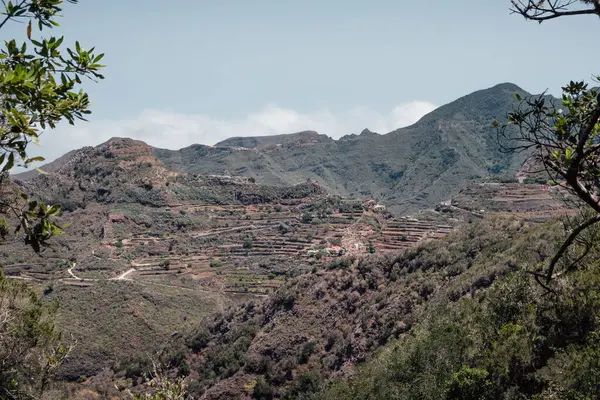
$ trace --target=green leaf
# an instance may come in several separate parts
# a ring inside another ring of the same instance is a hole
[[[61,206],[57,204],[52,206],[51,206],[49,210],[47,212],[48,215],[53,215],[59,212],[61,208]]]
[[[4,166],[2,170],[3,171],[8,171],[12,169],[14,165],[14,153],[10,153],[8,159],[7,163]]]
[[[565,157],[568,161],[569,160],[571,159],[573,155],[573,151],[571,147],[567,147],[565,151]]]
[[[522,99],[519,93],[515,93],[515,98],[519,101],[523,100]]]
[[[45,158],[40,156],[35,156],[37,157],[28,158],[26,161],[26,163],[28,163],[40,161],[45,161]]]
[[[40,168],[35,168],[36,171],[44,175],[49,175],[49,173],[45,171]]]

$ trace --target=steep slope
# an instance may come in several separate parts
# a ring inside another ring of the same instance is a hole
[[[395,254],[340,259],[288,281],[271,297],[262,301],[256,300],[231,308],[208,324],[198,328],[182,342],[182,337],[176,338],[166,345],[163,361],[173,366],[179,365],[180,372],[186,374],[194,398],[209,399],[292,398],[310,398],[326,380],[355,375],[358,365],[372,358],[383,345],[413,334],[425,315],[440,305],[452,304],[464,299],[473,298],[524,265],[536,265],[550,255],[561,232],[556,223],[534,227],[515,218],[490,218],[466,226],[443,239]],[[99,379],[93,379],[99,388],[104,385]]]
[[[395,212],[412,212],[435,204],[448,198],[470,182],[490,177],[513,176],[525,159],[525,154],[503,154],[498,145],[492,123],[495,119],[502,119],[509,110],[516,105],[514,93],[527,94],[516,85],[506,83],[470,94],[435,110],[413,125],[381,136],[365,130],[361,135],[348,135],[337,141],[313,132],[302,132],[289,135],[230,139],[213,146],[194,145],[177,151],[155,149],[154,153],[164,164],[176,169],[195,172],[252,176],[260,183],[282,185],[299,183],[311,178],[330,191],[344,196],[353,195],[373,198],[385,203]]]
[[[14,185],[42,200],[61,205],[64,212],[58,222],[69,227],[38,257],[18,240],[5,242],[0,248],[3,270],[10,278],[25,280],[35,285],[46,299],[56,299],[62,303],[57,320],[64,333],[80,342],[61,370],[61,378],[74,379],[95,373],[121,357],[151,350],[173,332],[195,323],[231,303],[267,292],[280,284],[279,274],[292,273],[316,241],[318,225],[296,228],[302,212],[295,207],[324,195],[323,189],[310,182],[291,187],[272,187],[255,184],[247,179],[232,179],[174,172],[168,169],[153,155],[150,146],[136,140],[115,138],[100,145],[71,152],[47,168],[49,173],[14,177]],[[286,237],[277,229],[281,223],[291,232]],[[244,249],[245,240],[256,239],[252,249]],[[291,243],[292,235],[299,235],[301,229],[306,236]],[[280,215],[270,217],[276,205]],[[311,240],[304,239],[310,232]]]
[[[26,280],[37,286],[47,299],[58,299],[62,304],[58,318],[60,327],[80,343],[60,371],[61,378],[74,379],[93,374],[123,357],[153,349],[174,331],[187,328],[230,304],[268,296],[287,279],[345,254],[361,254],[388,252],[447,234],[457,222],[436,213],[427,213],[417,219],[396,218],[374,202],[327,195],[321,187],[310,181],[291,186],[260,185],[245,177],[211,176],[172,171],[154,156],[150,145],[131,139],[114,138],[100,145],[72,152],[46,168],[50,172],[14,180],[14,184],[38,198],[62,206],[64,211],[58,223],[70,225],[63,234],[53,239],[51,248],[38,257],[17,240],[0,247],[4,271],[10,278]]]

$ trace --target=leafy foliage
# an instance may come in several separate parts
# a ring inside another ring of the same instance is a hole
[[[74,125],[75,120],[84,120],[89,111],[90,100],[87,94],[78,88],[83,78],[104,79],[99,71],[103,66],[100,62],[104,54],[94,54],[94,49],[86,49],[77,41],[74,49],[63,49],[64,37],[35,38],[33,24],[37,25],[39,31],[59,25],[56,19],[62,10],[63,0],[22,0],[3,2],[5,8],[0,14],[3,18],[0,24],[0,29],[11,21],[27,22],[25,33],[27,40],[22,43],[14,39],[5,41],[5,48],[0,51],[0,172],[7,173],[15,166],[28,166],[35,161],[43,161],[43,157],[29,157],[27,147],[30,142],[38,143],[42,130],[53,128],[63,119]],[[50,206],[38,201],[30,201],[26,194],[15,197],[9,196],[0,201],[0,215],[5,215],[9,212],[19,219],[18,228],[25,232],[25,240],[37,253],[46,244],[48,238],[60,232],[60,228],[51,222],[61,209],[57,206]],[[77,0],[67,0],[76,4]],[[3,217],[3,225],[8,223]]]
[[[334,385],[326,391],[323,398],[352,399],[448,399],[549,398],[550,393],[570,394],[568,398],[593,398],[598,389],[596,376],[600,371],[598,365],[590,362],[597,355],[596,342],[600,312],[600,300],[597,283],[600,275],[591,264],[582,271],[562,279],[560,293],[552,296],[540,296],[545,292],[535,281],[522,272],[517,272],[497,282],[490,291],[474,299],[463,299],[455,304],[450,303],[431,310],[427,319],[407,336],[390,345],[372,362],[366,365],[355,378]]]
[[[136,394],[132,396],[133,400],[186,400],[191,399],[187,392],[186,384],[182,378],[173,378],[168,376],[163,369],[155,363],[152,363],[152,376],[147,385],[151,390],[151,393]]]
[[[35,161],[43,161],[43,157],[29,157],[27,149],[30,142],[38,143],[42,131],[56,126],[63,119],[72,124],[89,113],[89,96],[81,90],[76,91],[83,78],[103,79],[99,71],[103,66],[99,63],[103,55],[94,55],[94,48],[87,50],[76,41],[74,50],[61,48],[64,37],[34,37],[34,23],[40,33],[44,29],[58,26],[56,19],[61,11],[64,0],[19,0],[2,2],[3,8],[0,12],[0,28],[13,21],[25,22],[26,41],[6,40],[4,49],[0,50],[0,182],[0,234],[3,238],[11,232],[10,224],[16,224],[15,233],[23,233],[25,241],[37,253],[46,245],[51,237],[62,231],[52,220],[60,213],[60,205],[49,205],[33,199],[12,185],[7,174],[16,166],[28,166]],[[7,279],[0,269],[0,397],[14,399],[39,398],[47,389],[52,376],[71,350],[60,344],[60,334],[54,329],[53,317],[57,306],[45,306],[35,292],[23,283]],[[67,0],[73,4],[77,0]]]

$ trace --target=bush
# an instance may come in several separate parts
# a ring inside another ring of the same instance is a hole
[[[196,331],[188,340],[186,344],[193,352],[198,352],[203,349],[207,345],[211,338],[211,334],[207,328],[202,327]]]
[[[308,213],[304,213],[301,218],[302,222],[302,223],[306,224],[310,224],[312,222],[313,218],[312,214]]]
[[[284,234],[288,233],[291,229],[291,228],[288,224],[284,222],[280,222],[279,226],[278,227],[279,231],[283,234]]]
[[[274,395],[274,391],[272,387],[267,383],[263,377],[259,377],[255,385],[253,390],[252,399],[261,400],[268,400],[272,399]]]
[[[493,385],[488,378],[489,373],[485,370],[463,366],[459,371],[453,374],[451,379],[448,384],[448,389],[446,395],[446,399],[477,400],[491,400],[497,398],[495,394]]]
[[[307,363],[311,355],[314,353],[316,346],[315,342],[311,341],[308,341],[303,345],[299,355],[298,360],[299,364],[303,364]]]
[[[215,268],[221,267],[223,264],[221,260],[219,259],[214,259],[210,261],[210,267]]]
[[[322,378],[318,375],[314,373],[309,372],[302,375],[299,378],[294,391],[297,395],[301,395],[297,398],[304,399],[314,399],[313,395],[317,393],[320,389],[322,385]]]
[[[376,250],[370,241],[368,244],[368,250],[370,254],[374,254],[376,251]]]

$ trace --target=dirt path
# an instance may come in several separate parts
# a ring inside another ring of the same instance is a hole
[[[252,224],[250,225],[245,225],[237,227],[218,230],[195,234],[190,235],[190,237],[195,238],[210,236],[221,235],[221,234],[233,232],[241,230],[247,230],[258,231],[267,229],[272,228],[275,224],[257,225]]]
[[[134,260],[131,261],[131,266],[136,267],[143,267],[154,266],[157,264],[155,263],[139,263]]]
[[[74,263],[71,265],[73,266],[68,269],[67,270],[68,273],[73,279],[81,281],[97,281],[97,279],[93,279],[81,278],[75,275],[73,271],[76,267],[76,263]]]
[[[136,271],[136,269],[135,268],[131,268],[117,277],[108,279],[111,280],[130,280],[132,279],[127,279],[127,276],[132,273]]]
[[[16,276],[6,275],[6,278],[13,279],[24,280],[29,281],[34,280],[33,278],[24,276]]]

